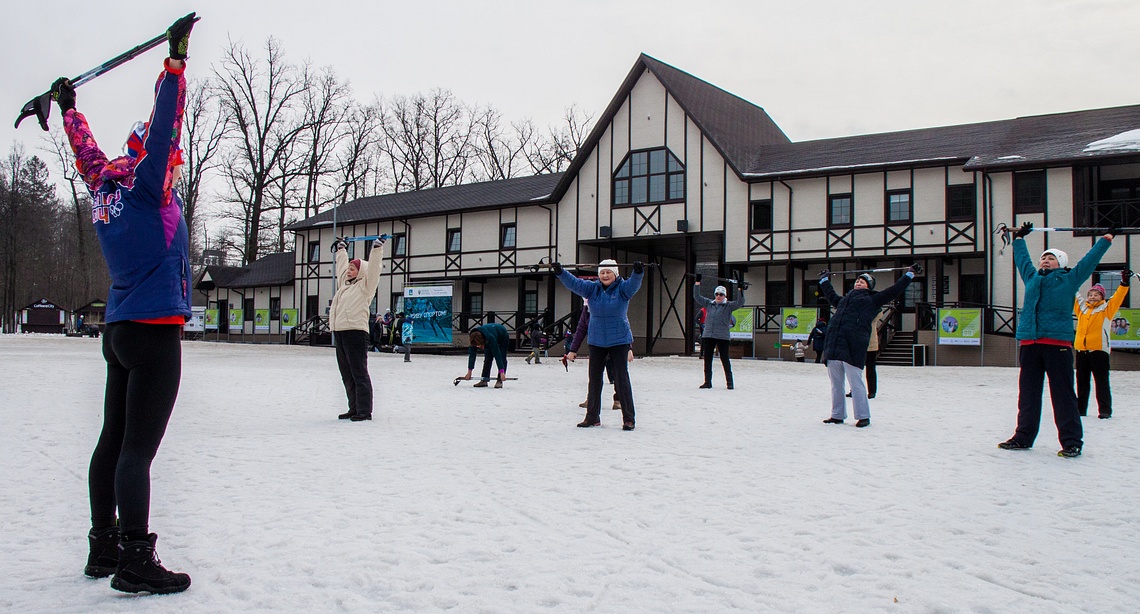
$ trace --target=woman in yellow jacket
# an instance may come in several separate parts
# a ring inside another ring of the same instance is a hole
[[[1095,380],[1099,419],[1110,419],[1112,411],[1109,379],[1110,353],[1109,330],[1110,323],[1128,292],[1132,271],[1126,269],[1122,274],[1122,281],[1110,300],[1105,301],[1106,289],[1099,284],[1092,285],[1087,294],[1087,300],[1077,293],[1073,311],[1078,319],[1074,344],[1078,409],[1081,416],[1086,416],[1090,397],[1090,374]]]
[[[337,288],[331,304],[329,322],[333,335],[337,361],[348,399],[349,411],[337,417],[354,421],[372,420],[373,390],[367,367],[367,352],[369,345],[369,316],[371,303],[375,296],[382,267],[384,238],[374,240],[373,247],[366,260],[347,258],[347,243],[339,239],[334,245],[336,250],[335,265]]]

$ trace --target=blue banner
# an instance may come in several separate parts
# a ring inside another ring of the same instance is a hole
[[[452,344],[452,285],[438,285],[436,286],[418,286],[405,288],[403,305],[406,324],[411,324],[411,344]]]

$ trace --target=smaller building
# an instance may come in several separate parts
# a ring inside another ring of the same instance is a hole
[[[20,315],[20,331],[26,333],[38,333],[65,334],[69,312],[46,298],[42,298],[22,308]]]
[[[195,280],[194,288],[205,296],[204,329],[203,339],[257,343],[284,342],[286,333],[298,324],[299,314],[294,301],[294,252],[285,252],[265,256],[243,267],[213,265],[205,267]]]
[[[105,324],[106,302],[101,299],[95,299],[90,302],[76,309],[74,313],[74,317],[73,328],[76,332],[81,334],[90,332],[92,326],[100,333],[105,330]]]

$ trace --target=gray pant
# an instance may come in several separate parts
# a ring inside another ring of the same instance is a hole
[[[848,363],[830,358],[826,363],[831,385],[832,403],[831,417],[842,420],[846,419],[846,392],[844,384],[845,377],[850,386],[855,418],[858,420],[870,418],[867,390],[863,380],[863,374],[862,370]]]

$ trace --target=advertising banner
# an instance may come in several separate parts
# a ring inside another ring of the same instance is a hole
[[[412,344],[452,344],[452,298],[453,288],[451,284],[444,285],[420,286],[404,287],[403,308],[406,323],[410,323],[412,328]]]
[[[751,307],[744,307],[733,311],[733,316],[735,323],[730,329],[730,339],[753,340],[754,316],[755,309]]]
[[[242,309],[231,309],[229,312],[229,325],[231,333],[239,332],[243,332],[244,320],[244,314]]]
[[[219,321],[219,309],[206,309],[204,312],[204,326],[205,330],[217,330]]]
[[[781,309],[780,317],[781,335],[781,340],[807,340],[813,328],[818,317],[818,308],[804,308],[786,307]]]
[[[283,331],[292,329],[298,324],[299,314],[299,309],[281,309],[281,327]]]
[[[1109,323],[1110,345],[1112,349],[1140,348],[1140,309],[1119,309],[1114,319]]]
[[[938,321],[937,332],[939,345],[957,345],[980,346],[982,341],[982,310],[975,308],[971,309],[957,308],[943,308],[938,310]]]
[[[257,309],[253,312],[255,313],[254,322],[254,328],[255,332],[268,332],[269,330],[270,314],[269,309]]]

